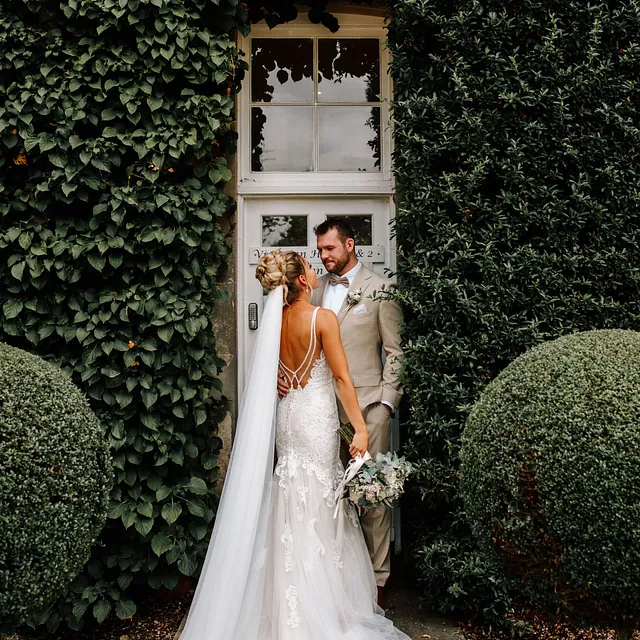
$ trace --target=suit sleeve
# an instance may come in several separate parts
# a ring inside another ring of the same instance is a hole
[[[400,332],[402,321],[402,312],[399,304],[393,300],[383,299],[380,303],[378,318],[379,330],[386,358],[383,371],[382,385],[383,389],[382,400],[398,408],[402,394],[401,380],[403,365],[403,353],[401,345]]]

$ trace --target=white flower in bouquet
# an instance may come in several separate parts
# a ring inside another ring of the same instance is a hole
[[[392,452],[384,454],[378,453],[375,459],[370,459],[364,462],[355,476],[344,484],[349,498],[357,507],[360,512],[383,505],[389,506],[404,493],[404,484],[413,469],[412,465],[403,458]],[[355,432],[349,423],[341,425],[337,433],[350,445]]]

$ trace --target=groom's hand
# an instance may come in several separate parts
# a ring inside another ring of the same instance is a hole
[[[278,394],[280,399],[284,398],[289,392],[289,385],[281,369],[279,367],[278,373],[278,377],[277,384]]]

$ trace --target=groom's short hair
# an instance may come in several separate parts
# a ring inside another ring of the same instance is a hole
[[[345,243],[347,239],[353,239],[355,243],[355,238],[353,228],[345,218],[332,217],[328,217],[325,221],[313,228],[316,236],[324,235],[332,229],[336,229],[342,243]]]

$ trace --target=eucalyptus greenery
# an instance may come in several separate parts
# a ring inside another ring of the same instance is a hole
[[[214,431],[223,406],[219,373],[223,363],[216,353],[211,321],[215,302],[225,295],[215,284],[228,252],[221,223],[234,204],[222,190],[231,176],[226,158],[235,151],[236,135],[232,128],[234,100],[246,63],[241,61],[230,30],[247,24],[246,8],[236,0],[61,0],[0,1],[0,339],[57,361],[88,396],[92,407],[107,430],[116,474],[106,526],[87,566],[60,600],[32,620],[53,630],[63,621],[75,629],[88,617],[102,621],[112,612],[123,618],[135,614],[135,600],[152,588],[174,588],[182,576],[196,576],[203,558],[217,502],[213,491],[220,442]]]
[[[79,572],[89,557],[91,547],[104,526],[113,475],[110,456],[101,425],[81,393],[57,367],[32,354],[0,343],[0,541],[0,633],[16,627],[34,613],[51,603]]]
[[[407,418],[404,425],[405,453],[415,463],[420,499],[408,518],[414,533],[416,568],[428,602],[444,611],[499,618],[509,605],[509,590],[484,552],[476,546],[463,512],[458,485],[460,435],[471,408],[491,379],[527,348],[574,331],[601,328],[640,328],[640,6],[636,0],[515,0],[507,3],[494,0],[392,0],[389,39],[395,88],[395,167],[399,204],[395,230],[398,242],[399,297],[406,309]]]
[[[467,513],[478,539],[504,570],[515,578],[531,599],[548,607],[551,612],[577,616],[599,624],[632,632],[640,618],[640,333],[633,331],[605,330],[572,334],[538,346],[516,359],[486,388],[470,415],[462,438],[460,487]]]

